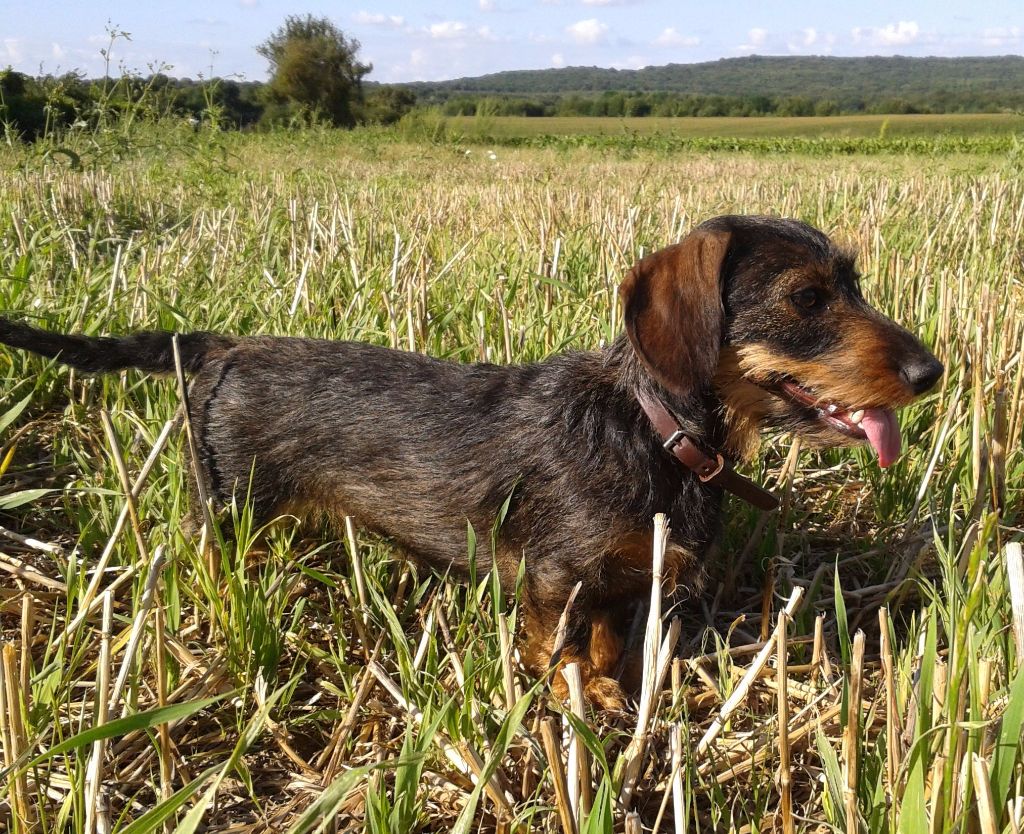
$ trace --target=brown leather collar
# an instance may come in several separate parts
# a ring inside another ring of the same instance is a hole
[[[780,502],[774,495],[733,470],[732,465],[722,454],[716,452],[714,457],[709,456],[690,437],[685,434],[676,420],[659,399],[638,394],[636,398],[663,442],[663,448],[672,454],[703,482],[713,484],[720,487],[762,510],[768,511],[776,509]]]

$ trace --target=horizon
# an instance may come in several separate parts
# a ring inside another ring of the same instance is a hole
[[[582,64],[575,64],[558,67],[529,68],[502,70],[482,73],[477,76],[461,76],[422,81],[374,82],[378,83],[409,84],[444,84],[466,79],[471,79],[512,73],[543,72],[566,70],[614,70],[620,72],[638,72],[670,66],[691,66],[746,59],[790,59],[811,58],[845,60],[897,59],[922,60],[995,60],[1009,58],[1024,59],[1024,54],[1012,53],[985,55],[906,55],[897,53],[885,55],[880,54],[862,55],[809,54],[788,54],[784,55],[751,53],[742,55],[691,61],[670,61],[666,63],[624,68]],[[367,81],[375,81],[368,77]]]
[[[91,78],[105,75],[103,51],[110,45],[109,27],[130,34],[130,39],[115,38],[110,51],[110,71],[144,74],[159,71],[180,78],[216,77],[260,81],[267,77],[267,64],[255,47],[280,27],[289,13],[324,16],[361,44],[360,59],[375,66],[366,80],[385,84],[448,80],[507,72],[573,67],[631,69],[672,64],[692,64],[742,57],[992,57],[1024,54],[1024,13],[1011,0],[983,0],[962,13],[918,0],[902,3],[897,13],[878,0],[850,8],[822,8],[806,0],[787,0],[769,7],[746,0],[719,7],[681,10],[668,0],[467,0],[446,4],[442,12],[426,10],[411,0],[371,3],[339,13],[323,0],[315,0],[299,10],[281,0],[229,0],[217,3],[191,1],[142,7],[119,0],[81,4],[72,16],[55,3],[8,0],[7,30],[0,40],[0,64],[34,76],[78,71]]]
[[[493,76],[516,73],[540,73],[567,70],[589,70],[627,72],[631,73],[673,66],[693,66],[749,59],[793,59],[810,58],[844,60],[900,59],[917,60],[994,60],[1010,58],[1024,59],[1024,54],[1010,53],[987,55],[906,55],[897,53],[886,55],[847,55],[819,54],[783,55],[752,53],[746,55],[687,61],[671,61],[661,64],[622,68],[589,64],[575,64],[557,67],[526,68],[497,70],[473,76],[457,76],[427,80],[383,81],[372,77],[372,73],[362,79],[363,83],[387,85],[447,84],[463,80],[471,80]],[[158,67],[157,71],[174,80],[226,80],[236,77],[231,74],[219,75],[200,74],[196,77],[165,70]],[[58,73],[46,72],[41,74],[10,67],[0,67],[0,70],[10,68],[17,72],[34,77],[57,77],[74,69],[65,69]],[[241,82],[265,84],[269,78],[236,78]],[[128,74],[144,78],[152,74],[148,70],[144,72],[133,71]],[[83,75],[84,80],[97,80],[103,77],[102,72],[96,75]]]

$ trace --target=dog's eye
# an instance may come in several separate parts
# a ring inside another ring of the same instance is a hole
[[[812,287],[808,287],[793,293],[790,298],[794,305],[800,309],[806,311],[813,311],[821,309],[825,303],[824,295],[816,288]]]

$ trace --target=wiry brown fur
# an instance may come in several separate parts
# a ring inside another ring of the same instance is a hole
[[[824,443],[847,444],[850,439],[821,426],[807,408],[797,408],[755,384],[792,376],[826,399],[861,407],[903,405],[934,382],[942,367],[914,337],[873,310],[861,299],[852,259],[819,231],[791,219],[730,216],[707,221],[679,244],[654,253],[633,267],[621,288],[626,332],[604,351],[565,354],[527,366],[461,365],[358,343],[261,336],[246,338],[197,333],[181,336],[182,362],[191,373],[190,416],[198,447],[197,469],[215,503],[250,497],[258,524],[287,511],[353,516],[363,527],[386,535],[411,557],[444,572],[467,575],[466,523],[471,523],[485,544],[500,506],[512,497],[493,552],[481,547],[480,572],[495,564],[503,586],[511,591],[521,559],[526,561],[520,637],[525,662],[536,672],[544,672],[552,655],[554,629],[574,584],[583,587],[570,613],[562,659],[580,662],[588,698],[605,707],[622,706],[624,692],[613,676],[620,667],[627,687],[635,683],[636,657],[623,658],[625,632],[650,588],[651,518],[660,511],[670,516],[672,529],[666,568],[668,590],[698,586],[704,557],[717,529],[722,495],[718,486],[701,482],[665,451],[637,400],[659,397],[693,440],[707,447],[748,455],[761,428],[774,426]],[[170,333],[143,333],[121,338],[95,338],[48,332],[0,318],[0,342],[55,358],[93,373],[135,367],[154,372],[173,371]],[[812,312],[796,302],[812,287],[826,302]]]

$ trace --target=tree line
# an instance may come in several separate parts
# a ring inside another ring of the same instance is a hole
[[[833,98],[841,105],[857,99],[871,102],[890,97],[916,99],[937,94],[979,96],[974,102],[980,104],[1009,95],[1020,97],[1024,84],[1024,57],[1011,55],[998,57],[916,58],[898,56],[849,58],[826,56],[750,56],[691,64],[671,64],[629,70],[594,67],[571,67],[541,70],[512,71],[447,81],[411,83],[404,85],[415,92],[420,100],[433,103],[463,94],[533,96],[582,94],[592,96],[607,92],[666,92],[680,94],[736,96],[763,95],[771,97],[806,96],[815,100]]]
[[[407,84],[422,106],[438,106],[447,114],[606,116],[731,116],[998,112],[1024,109],[1024,56],[946,58],[786,56],[749,56],[692,64],[672,64],[635,70],[581,67],[505,72],[471,78]]]
[[[856,114],[978,113],[1010,111],[1024,109],[1024,95],[991,96],[946,94],[941,92],[926,96],[883,96],[873,99],[856,98],[840,101],[833,97],[746,95],[720,95],[659,92],[636,92],[608,91],[596,96],[579,93],[539,96],[503,95],[455,95],[433,103],[445,116],[518,116],[541,117],[559,116],[666,117],[687,117],[826,116]],[[430,106],[428,101],[420,106]]]

